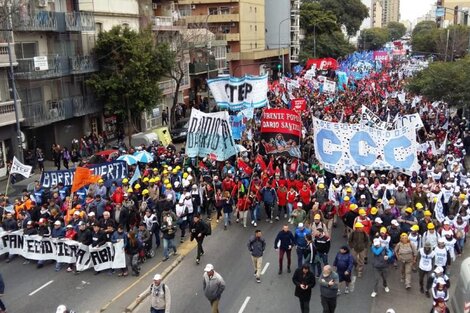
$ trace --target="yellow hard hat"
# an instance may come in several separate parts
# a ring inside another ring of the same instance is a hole
[[[387,233],[387,231],[386,227],[381,227],[380,229],[380,233]]]
[[[177,171],[181,170],[181,166],[178,165],[174,168],[178,170]]]
[[[165,164],[164,163],[163,168],[168,168],[168,166],[169,165]]]
[[[424,216],[432,216],[432,214],[429,210],[425,210],[427,211],[424,211]]]
[[[405,212],[410,213],[414,212],[412,211],[414,210],[410,207],[407,207],[405,210]]]
[[[125,179],[122,179],[122,183],[127,184],[128,183],[128,179],[127,178],[123,178]]]
[[[358,222],[357,221],[354,225],[354,228],[363,228],[364,226],[362,223]]]
[[[166,188],[168,189],[172,188],[172,185],[170,184],[166,184]]]
[[[376,207],[372,207],[370,211],[370,212],[372,215],[376,215],[378,213],[378,209]]]
[[[432,223],[428,223],[427,226],[428,229],[430,230],[435,229],[435,225]]]
[[[156,177],[155,178],[155,182],[158,182],[162,179],[158,176]]]
[[[127,193],[132,193],[133,191],[133,189],[132,188],[128,188],[127,191]]]
[[[417,225],[412,225],[411,228],[412,231],[419,231],[419,226]]]
[[[149,183],[155,183],[155,178],[150,178],[149,181]]]
[[[415,204],[417,205],[415,205],[417,209],[423,209],[424,208],[423,203],[422,205],[419,201],[418,203]]]
[[[165,185],[170,183],[170,180],[169,179],[165,179],[163,183],[165,184]]]
[[[177,174],[178,172],[178,171],[175,167],[172,171],[172,174]]]
[[[186,179],[189,175],[189,174],[185,172],[183,175],[184,176],[182,177]]]
[[[351,188],[347,188],[346,191],[346,192],[351,193],[352,191],[352,189]]]
[[[358,208],[358,206],[357,205],[353,203],[354,204],[350,204],[350,207],[349,205],[350,210],[354,210]]]
[[[394,199],[390,199],[389,202],[389,204],[395,204],[395,200]]]
[[[364,209],[360,209],[359,211],[359,215],[364,216],[366,215],[366,211]]]
[[[158,168],[153,168],[154,173],[155,172],[158,172]]]
[[[103,179],[99,179],[98,182],[99,183],[103,183],[104,182]]]
[[[136,189],[140,189],[141,188],[140,184],[137,184],[133,187]]]
[[[315,214],[314,217],[314,219],[321,219],[321,218],[320,214]]]
[[[345,196],[343,200],[345,201],[349,201],[351,199],[347,196]]]
[[[148,177],[144,177],[146,178],[143,178],[143,182],[145,183],[149,182],[149,178]]]
[[[382,203],[383,202],[381,198],[380,197],[377,201],[378,203]]]
[[[149,194],[149,190],[148,189],[144,189],[142,192],[142,195],[145,195]]]
[[[408,238],[408,234],[407,233],[403,233],[399,236],[402,238]]]
[[[165,169],[163,172],[163,175],[167,175],[168,174],[168,170]]]
[[[466,198],[465,193],[464,195],[463,193],[459,195],[459,199],[464,200]]]
[[[318,188],[322,189],[325,188],[324,184],[322,183],[321,182],[318,186]]]

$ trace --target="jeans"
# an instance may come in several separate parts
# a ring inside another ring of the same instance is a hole
[[[324,265],[328,265],[328,254],[326,253],[317,252],[317,258],[315,264],[316,262],[317,272],[317,276],[320,276],[322,272],[322,262],[324,267]]]
[[[271,203],[264,202],[265,214],[266,212],[267,219],[273,220],[272,219],[272,214],[273,206],[275,206]]]
[[[187,225],[188,225],[188,221],[186,220],[182,220],[179,225],[179,227],[181,231],[181,238],[185,237]]]
[[[155,229],[153,233],[155,237],[156,249],[158,249],[161,243],[160,240],[160,229],[157,227],[155,227]]]
[[[283,250],[285,249],[280,248],[279,251],[279,271],[282,271],[283,267],[283,259],[285,253],[287,257],[287,268],[290,269],[291,265],[291,249]]]
[[[301,311],[301,313],[309,313],[309,307],[310,299],[306,300],[307,299],[301,299],[299,298],[300,307]]]
[[[321,304],[323,308],[323,313],[334,313],[336,308],[336,302],[337,298],[336,297],[330,298],[326,298],[328,297],[321,296]]]
[[[298,268],[300,268],[303,264],[304,256],[304,252],[306,248],[302,248],[298,247],[296,249],[297,254]]]
[[[138,265],[139,254],[137,253],[135,254],[129,255],[130,259],[131,268],[134,274],[139,274],[140,272]]]
[[[424,271],[420,269],[418,269],[419,278],[419,282],[420,288],[428,292],[431,287],[430,285],[429,287],[427,282],[428,282],[431,272],[432,271]]]
[[[291,218],[291,216],[293,208],[293,204],[291,203],[287,203],[287,211],[288,211],[287,213],[289,218]]]
[[[201,255],[204,254],[203,243],[203,239],[198,239],[200,238],[196,239],[197,245],[197,259],[199,260]]]
[[[176,247],[174,242],[174,238],[170,239],[163,238],[164,259],[169,257],[169,250],[172,249],[173,249],[174,253],[176,253]]]
[[[255,204],[250,211],[251,213],[251,220],[255,222],[259,219],[260,204],[259,206],[259,204]]]
[[[224,213],[224,226],[227,226],[230,222],[231,224],[231,213]]]
[[[378,289],[379,280],[382,279],[382,283],[384,288],[388,286],[387,283],[387,268],[374,268],[374,281],[375,279],[374,287],[373,291],[377,293]]]
[[[244,211],[239,211],[240,217],[241,220],[242,218],[243,224],[246,227],[248,215],[248,211],[246,210]]]

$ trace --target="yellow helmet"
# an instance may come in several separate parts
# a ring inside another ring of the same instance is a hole
[[[364,226],[362,223],[358,222],[357,221],[354,225],[354,228],[363,228]]]
[[[185,172],[183,175],[184,176],[182,177],[186,179],[189,175],[189,174]]]
[[[148,177],[144,177],[146,178],[143,178],[143,182],[145,183],[149,182],[149,178]]]
[[[418,203],[415,204],[417,205],[415,205],[417,209],[423,209],[424,208],[423,205],[423,203],[422,205],[419,201]]]
[[[169,189],[173,188],[172,187],[172,185],[170,184],[166,184],[166,188]]]
[[[372,207],[370,211],[370,212],[372,215],[376,215],[378,213],[378,209],[376,207]]]
[[[365,216],[366,214],[366,213],[365,209],[360,209],[359,212],[360,217],[361,216]]]
[[[141,188],[140,184],[137,184],[133,187],[136,189],[140,189]]]
[[[181,166],[178,165],[174,168],[178,170],[177,171],[181,170]]]
[[[349,205],[350,210],[354,210],[358,208],[358,206],[357,205],[353,203],[354,204],[350,204],[350,207]]]
[[[429,210],[425,210],[427,211],[424,211],[424,216],[432,216],[432,214]]]
[[[461,193],[463,194],[459,194],[459,199],[464,200],[466,198],[465,194]]]
[[[325,186],[323,183],[320,183],[318,186],[318,188],[322,189],[326,187]]]
[[[155,183],[155,178],[150,178],[149,181],[149,183]]]
[[[381,227],[380,229],[380,233],[387,233],[387,228],[385,227]]]
[[[394,199],[390,199],[389,202],[389,204],[395,204],[395,200]]]
[[[412,231],[419,231],[419,226],[417,225],[412,225],[411,228]]]
[[[122,183],[124,184],[127,184],[128,183],[128,179],[127,178],[123,178],[125,179],[122,179]]]
[[[166,185],[170,183],[170,180],[169,179],[165,179],[163,183]]]
[[[352,193],[352,189],[351,188],[347,188],[346,191],[348,193]]]
[[[158,168],[153,168],[153,172],[158,172]]]
[[[99,183],[104,183],[103,179],[99,179],[98,182]]]
[[[149,190],[148,189],[144,189],[142,192],[142,195],[145,195],[149,194]]]
[[[128,188],[127,191],[127,193],[132,193],[133,191],[133,189],[132,188]]]
[[[410,207],[407,207],[405,210],[405,212],[410,213],[414,212],[412,211],[414,210]]]
[[[428,230],[430,230],[435,229],[435,225],[432,223],[428,223],[427,226]]]
[[[406,233],[401,233],[400,237],[403,238],[408,238],[408,234]]]
[[[315,214],[314,217],[314,219],[321,219],[321,218],[320,214]]]
[[[347,196],[345,196],[343,200],[345,201],[349,201],[351,199]]]
[[[177,174],[178,172],[178,171],[175,167],[172,171],[172,174]]]
[[[155,182],[158,182],[162,179],[158,176],[156,177],[155,178]]]
[[[163,172],[163,175],[168,175],[168,170],[165,169]]]

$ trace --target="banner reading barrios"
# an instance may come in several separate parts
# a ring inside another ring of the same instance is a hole
[[[282,153],[283,155],[297,158],[301,158],[300,144],[302,129],[302,122],[300,116],[294,110],[282,109],[264,109],[261,122],[261,150],[264,150],[266,154]]]
[[[192,109],[189,124],[186,142],[186,154],[190,157],[205,157],[212,154],[217,156],[217,161],[223,161],[236,154],[237,152],[236,146],[232,134],[228,112],[224,111],[215,113],[205,113],[196,109]]]
[[[266,106],[268,99],[267,100],[268,84],[268,74],[260,76],[247,76],[239,78],[235,77],[226,76],[208,80],[208,84],[211,92],[217,104],[221,108],[236,111],[252,106],[255,108],[260,108]]]
[[[315,152],[317,158],[325,169],[336,174],[343,174],[348,170],[358,171],[363,166],[370,170],[390,170],[394,169],[409,173],[413,171],[419,170],[417,155],[416,131],[407,127],[388,131],[359,124],[334,123],[324,121],[313,117]]]

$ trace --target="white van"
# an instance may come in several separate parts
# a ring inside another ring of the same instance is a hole
[[[459,277],[457,283],[455,287],[455,292],[451,298],[450,307],[452,313],[470,313],[470,257],[467,257],[462,263],[460,269]]]

